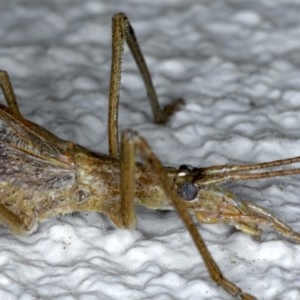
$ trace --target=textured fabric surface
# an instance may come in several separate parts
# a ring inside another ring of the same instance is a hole
[[[154,126],[143,85],[132,58],[126,50],[120,111],[120,125],[122,129],[129,127],[136,129],[146,138],[164,164],[177,166],[184,163],[200,166],[228,163],[244,163],[259,162],[300,155],[300,2],[291,0],[281,1],[258,0],[248,1],[201,1],[197,0],[147,1],[131,0],[125,1],[55,0],[47,1],[20,0],[0,2],[0,68],[9,71],[23,116],[41,125],[62,138],[76,142],[95,150],[107,153],[107,105],[111,51],[111,18],[116,12],[124,11],[130,18],[150,68],[160,101],[165,104],[180,96],[186,100],[186,106],[171,119],[167,126]],[[15,237],[6,228],[0,229],[0,299],[177,299],[231,299],[228,295],[213,284],[187,232],[175,212],[163,212],[138,209],[138,230],[116,230],[107,217],[94,213],[82,213],[48,220],[40,225],[38,231],[29,237]],[[199,228],[210,250],[226,276],[245,291],[263,299],[295,300],[300,298],[300,246],[292,243],[266,227],[261,241],[256,241],[226,225],[201,225]],[[230,188],[242,199],[252,200],[268,209],[300,232],[300,191],[299,176],[288,178],[231,184]]]

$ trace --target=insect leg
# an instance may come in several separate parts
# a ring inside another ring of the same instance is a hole
[[[121,188],[121,212],[122,222],[125,228],[134,228],[136,223],[134,198],[135,194],[135,179],[134,175],[135,161],[135,142],[133,138],[130,138],[128,131],[123,131],[121,141],[120,166],[120,174],[121,178],[120,182]]]
[[[260,219],[260,221],[256,223],[261,224],[265,223],[273,227],[274,229],[275,230],[283,235],[287,238],[291,239],[296,243],[300,243],[300,233],[299,233],[295,231],[289,226],[281,221],[265,209],[252,203],[247,201],[245,204],[249,209],[249,215],[251,215],[255,216]]]
[[[161,124],[166,122],[168,118],[168,113],[174,112],[168,108],[166,113],[161,109],[151,78],[150,74],[133,29],[126,15],[122,13],[118,13],[112,17],[112,51],[111,72],[110,83],[108,128],[109,150],[109,155],[117,157],[119,153],[118,130],[118,107],[120,91],[120,83],[122,68],[122,64],[124,53],[124,42],[125,40],[139,69],[143,79],[151,106],[155,123]],[[175,102],[174,107],[177,106]]]
[[[250,217],[242,215],[236,215],[230,214],[231,215],[218,214],[217,217],[215,213],[203,212],[202,212],[196,212],[195,215],[197,221],[203,224],[218,224],[222,223],[227,224],[234,225],[235,228],[241,231],[246,234],[250,235],[256,238],[256,239],[260,239],[261,234],[261,230],[257,227],[256,223],[258,223],[259,219],[254,217]]]
[[[300,243],[300,234],[292,229],[291,227],[281,221],[265,209],[251,202],[245,201],[244,204],[245,209],[238,214],[218,214],[216,218],[216,213],[202,212],[195,212],[196,219],[201,223],[206,224],[214,224],[221,223],[230,224],[234,226],[239,230],[256,238],[256,239],[260,239],[261,231],[258,227],[261,225],[268,225],[273,227],[277,232],[281,234],[287,238],[292,240],[296,243]]]
[[[8,225],[11,231],[18,235],[26,235],[30,233],[35,229],[36,225],[35,219],[34,219],[33,215],[29,215],[23,214],[25,215],[21,217],[13,213],[4,206],[4,205],[0,204],[0,219],[3,223]]]
[[[162,164],[152,151],[150,147],[144,139],[138,135],[138,133],[128,129],[122,133],[122,142],[121,163],[121,168],[127,167],[129,171],[123,170],[121,172],[121,188],[122,202],[121,206],[125,210],[121,212],[123,216],[123,224],[130,226],[134,224],[134,169],[135,163],[134,154],[138,154],[142,159],[149,166],[153,173],[153,176],[157,176],[165,192],[169,197],[190,233],[195,244],[204,262],[212,280],[231,295],[237,297],[238,299],[251,300],[256,299],[252,296],[245,293],[237,286],[225,278],[211,255],[204,241],[190,215],[185,205],[179,197],[170,182]],[[123,161],[128,160],[128,162]]]
[[[7,72],[3,70],[0,70],[0,86],[3,93],[8,106],[12,110],[14,114],[20,117],[22,117],[17,103],[15,95],[9,76]]]

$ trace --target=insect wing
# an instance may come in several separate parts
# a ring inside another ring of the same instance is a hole
[[[61,140],[43,128],[25,119],[14,116],[10,109],[2,105],[0,107],[0,182],[5,182],[17,186],[28,187],[36,189],[54,189],[61,188],[70,184],[75,179],[74,166],[72,155],[73,144]]]

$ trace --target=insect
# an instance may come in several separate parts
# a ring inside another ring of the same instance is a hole
[[[259,238],[261,233],[260,225],[266,224],[271,226],[279,233],[296,243],[300,243],[300,235],[263,208],[250,202],[240,200],[232,193],[221,186],[222,182],[249,180],[299,174],[300,168],[287,169],[282,167],[300,162],[300,157],[291,158],[263,163],[246,165],[220,165],[205,168],[183,165],[178,168],[164,167],[143,138],[136,132],[129,129],[122,132],[120,147],[118,128],[118,106],[120,90],[120,80],[124,47],[126,41],[138,66],[146,87],[155,122],[159,124],[166,123],[169,117],[182,102],[178,100],[164,110],[160,108],[148,69],[128,18],[124,14],[120,13],[113,17],[111,80],[110,82],[108,136],[109,140],[109,155],[95,153],[81,146],[60,139],[41,127],[23,118],[20,112],[8,74],[4,70],[0,71],[0,85],[8,106],[0,104],[0,221],[9,227],[14,234],[24,235],[32,233],[40,221],[63,214],[79,211],[95,211],[108,215],[118,228],[135,228],[135,205],[145,206],[150,209],[176,209],[190,233],[213,281],[234,297],[247,300],[256,298],[244,292],[232,282],[225,278],[207,248],[194,221],[201,223],[222,223],[231,224],[246,234]],[[141,158],[141,162],[136,162],[137,155]]]

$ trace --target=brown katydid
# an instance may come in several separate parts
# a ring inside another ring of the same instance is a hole
[[[178,107],[179,100],[163,111],[158,102],[148,69],[128,19],[124,14],[120,13],[113,17],[112,59],[109,104],[109,155],[96,153],[78,145],[60,139],[41,127],[23,118],[21,114],[8,76],[5,71],[0,71],[0,84],[8,106],[0,105],[0,188],[1,192],[0,205],[0,221],[8,226],[16,234],[29,234],[34,231],[38,222],[48,218],[77,211],[95,211],[108,215],[118,228],[135,228],[135,205],[140,205],[152,209],[176,209],[190,233],[195,244],[200,253],[213,281],[233,296],[242,299],[256,299],[225,278],[208,250],[193,220],[203,223],[227,223],[246,233],[255,237],[260,237],[259,225],[268,224],[281,234],[297,243],[300,243],[300,235],[263,208],[246,201],[241,201],[231,192],[223,188],[218,184],[229,181],[252,180],[280,176],[286,176],[300,173],[300,168],[286,169],[280,167],[300,162],[300,157],[286,159],[251,165],[224,165],[202,168],[183,165],[178,168],[164,167],[143,138],[136,132],[129,129],[122,133],[120,150],[118,128],[118,107],[122,61],[125,39],[138,66],[146,87],[154,118],[155,123],[166,123],[168,116]],[[135,162],[138,154],[143,162]]]

